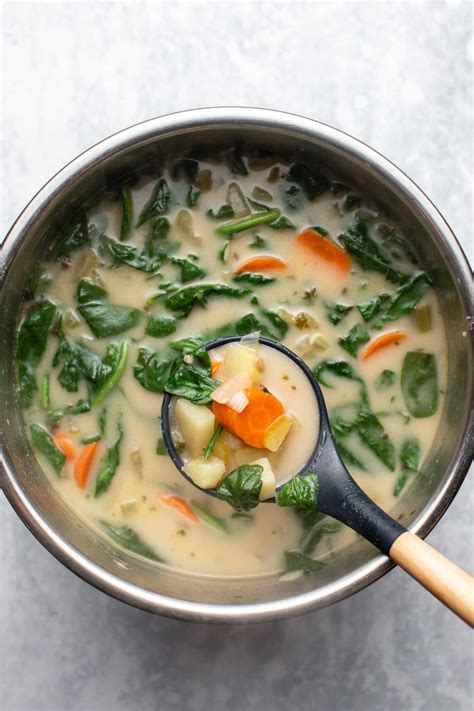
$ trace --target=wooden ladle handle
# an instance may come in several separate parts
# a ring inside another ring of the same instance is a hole
[[[389,552],[390,558],[469,625],[474,628],[474,578],[450,561],[419,537],[409,532],[405,532],[398,537],[392,545]]]

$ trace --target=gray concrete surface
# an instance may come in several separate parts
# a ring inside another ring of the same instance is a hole
[[[460,2],[235,2],[112,3],[106,2],[4,3],[2,7],[3,83],[1,184],[2,192],[1,235],[34,192],[69,159],[101,138],[125,126],[162,113],[204,105],[240,104],[279,108],[311,116],[351,132],[381,151],[412,176],[438,205],[473,258],[472,145],[473,18],[470,3]],[[250,627],[208,627],[155,618],[106,597],[65,570],[34,540],[1,496],[0,708],[4,711],[188,711],[289,711],[469,711],[472,707],[472,637],[465,626],[397,569],[367,590],[334,607],[303,618]],[[466,482],[448,513],[428,540],[472,572],[472,484]]]

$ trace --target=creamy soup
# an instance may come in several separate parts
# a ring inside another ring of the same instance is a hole
[[[258,502],[272,493],[270,476],[290,488],[312,451],[318,432],[317,405],[301,371],[273,350],[258,344],[256,334],[281,342],[302,356],[322,385],[340,453],[359,485],[388,512],[415,479],[434,440],[442,408],[447,367],[445,334],[435,290],[399,229],[359,196],[305,164],[238,156],[235,151],[212,161],[185,159],[171,163],[159,176],[136,179],[104,196],[95,206],[72,217],[28,285],[17,344],[19,398],[32,444],[48,476],[77,514],[132,553],[193,574],[228,577],[311,572],[327,562],[331,554],[352,542],[355,534],[317,511],[314,478],[309,477],[309,495],[290,506]],[[163,391],[176,395],[175,439],[195,483],[227,492],[219,499],[200,491],[177,471],[167,453],[159,423]],[[219,336],[243,336],[243,347],[257,352],[262,368],[258,377],[245,365],[247,355],[238,354],[230,371],[226,370],[227,346],[207,355],[202,346]],[[241,426],[254,400],[261,402],[268,419],[253,446]],[[213,405],[212,393],[239,373],[251,379],[235,389],[235,399]],[[195,407],[226,414],[195,421]]]

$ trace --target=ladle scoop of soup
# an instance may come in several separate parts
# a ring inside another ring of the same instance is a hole
[[[243,465],[262,466],[262,487],[259,499],[266,500],[273,496],[276,488],[287,481],[295,474],[304,470],[316,447],[319,431],[319,410],[314,391],[307,377],[296,363],[276,347],[263,344],[254,339],[229,343],[210,351],[211,365],[216,388],[209,394],[209,404],[194,404],[183,396],[174,402],[173,417],[173,440],[184,462],[184,472],[198,486],[204,489],[214,489],[227,473]],[[189,366],[194,362],[189,358]]]

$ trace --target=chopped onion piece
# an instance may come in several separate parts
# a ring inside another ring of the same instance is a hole
[[[229,407],[237,413],[241,413],[246,408],[249,403],[249,400],[247,396],[244,391],[239,391],[233,395],[227,403],[228,407]]]
[[[252,382],[249,376],[243,372],[225,381],[214,390],[211,397],[214,401],[223,404],[228,404],[232,397],[236,394],[252,387]]]

